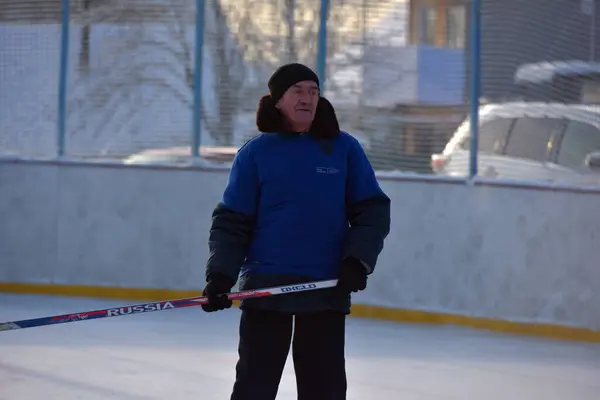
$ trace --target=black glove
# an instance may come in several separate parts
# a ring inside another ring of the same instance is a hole
[[[367,269],[357,258],[349,257],[342,261],[337,287],[340,289],[347,292],[357,292],[365,289],[367,284]]]
[[[202,295],[208,297],[208,304],[200,305],[205,312],[212,312],[227,309],[232,306],[232,301],[225,294],[230,293],[231,289],[235,283],[227,276],[220,274],[212,274],[209,278],[207,283],[203,291]]]

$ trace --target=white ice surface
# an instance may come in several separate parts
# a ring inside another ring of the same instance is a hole
[[[239,310],[235,309],[207,315],[198,308],[183,309],[0,332],[0,400],[139,399],[228,399],[234,377]],[[349,319],[347,331],[347,366],[349,385],[348,400],[440,400],[444,399],[485,400],[596,400],[600,398],[600,346],[511,336],[460,328],[389,323],[363,319]],[[131,302],[0,294],[0,322],[103,308],[115,305],[127,305]],[[295,381],[290,357],[281,384],[278,399],[295,399]]]

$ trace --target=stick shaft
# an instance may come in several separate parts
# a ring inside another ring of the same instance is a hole
[[[206,297],[202,296],[198,297],[194,297],[171,300],[157,301],[113,308],[109,308],[75,313],[0,323],[0,331],[4,331],[73,322],[85,321],[95,319],[128,315],[158,311],[163,311],[180,308],[203,305],[208,302]],[[296,292],[308,291],[329,288],[336,286],[338,280],[327,280],[323,281],[308,282],[301,284],[288,285],[229,293],[228,298],[232,300],[239,300],[277,295]]]

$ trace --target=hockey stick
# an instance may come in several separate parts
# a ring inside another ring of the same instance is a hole
[[[158,301],[121,307],[112,308],[46,317],[16,321],[0,323],[0,331],[4,331],[34,327],[64,323],[135,314],[157,311],[162,311],[186,307],[197,306],[207,303],[207,297],[202,296],[172,300]],[[277,295],[295,292],[299,292],[329,288],[336,286],[338,280],[326,280],[306,283],[243,291],[233,292],[228,294],[228,298],[232,300],[239,300]]]

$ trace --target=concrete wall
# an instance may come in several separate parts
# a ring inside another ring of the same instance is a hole
[[[433,311],[529,322],[542,322],[600,330],[600,269],[598,260],[600,231],[600,194],[572,191],[548,190],[420,179],[381,178],[381,184],[393,201],[393,227],[368,290],[354,297],[355,302],[368,305]],[[178,170],[5,161],[0,163],[0,282],[43,283],[194,290],[202,288],[210,215],[226,183],[227,171]]]

